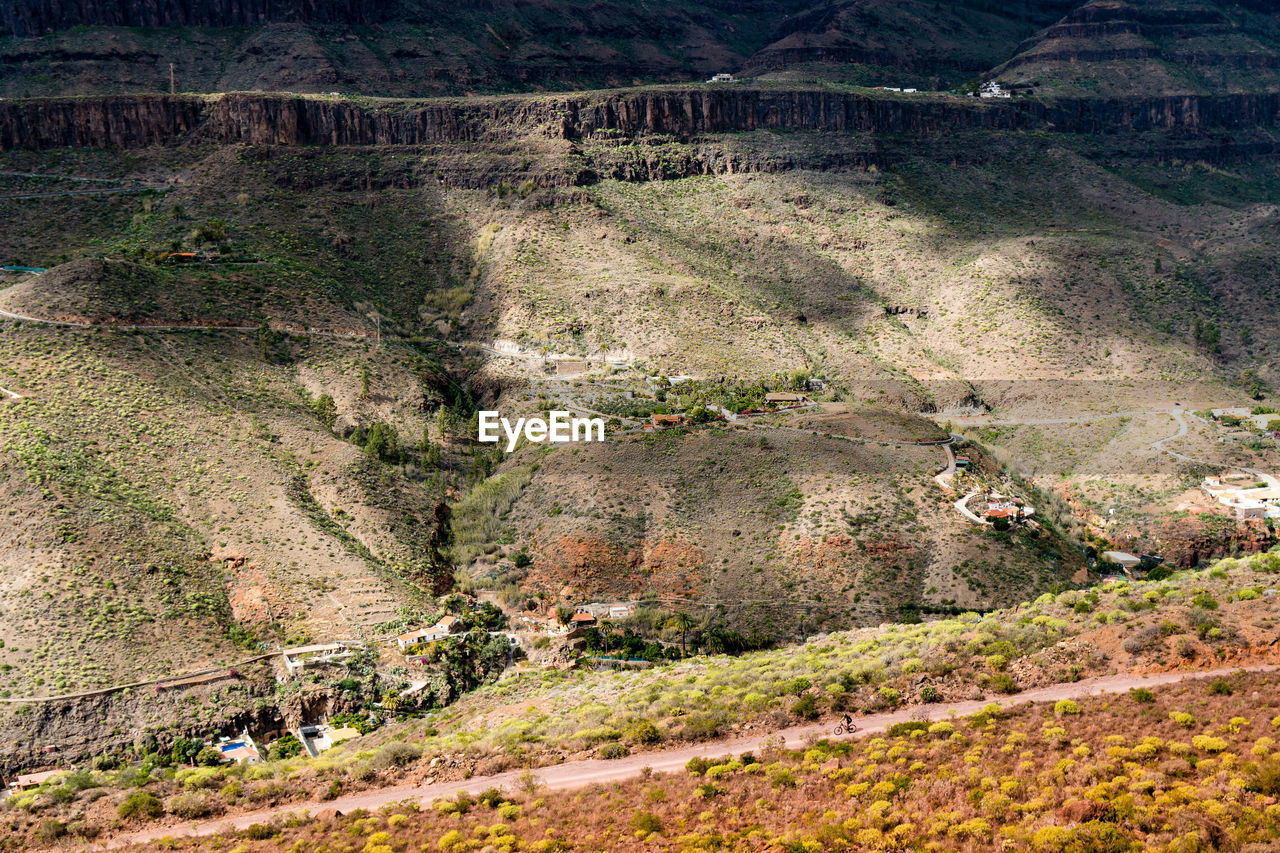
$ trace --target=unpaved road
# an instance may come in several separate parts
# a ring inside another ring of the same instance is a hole
[[[1157,451],[1166,453],[1180,460],[1200,464],[1213,465],[1217,463],[1191,457],[1177,451],[1171,450],[1165,447],[1166,443],[1183,437],[1188,434],[1188,426],[1182,410],[1173,410],[1169,412],[1178,424],[1178,430],[1172,435],[1152,443],[1151,447]],[[1242,471],[1251,475],[1266,483],[1268,488],[1280,488],[1280,478],[1260,470],[1234,465],[1224,465],[1223,467]]]
[[[125,324],[54,320],[18,314],[0,308],[0,318],[17,321],[72,328],[101,328],[122,331],[201,331],[256,332],[259,326],[179,324]],[[302,329],[287,325],[268,323],[271,329],[292,334],[341,339],[363,340],[376,337],[374,332],[341,332],[311,329]]]
[[[988,525],[991,523],[978,516],[968,509],[967,502],[979,493],[980,489],[975,489],[956,501],[953,506],[963,517],[972,522],[981,525]]]
[[[950,492],[954,491],[952,481],[956,473],[956,460],[955,455],[950,444],[943,445],[946,453],[947,463],[946,467],[934,477],[935,482],[944,490]],[[952,435],[952,440],[956,440],[956,436]]]
[[[1167,448],[1165,444],[1187,436],[1189,431],[1185,410],[1175,408],[1151,411],[1129,411],[1100,415],[1091,415],[1075,417],[1036,419],[1002,419],[994,420],[985,415],[956,416],[949,419],[954,423],[976,426],[1006,426],[1084,424],[1120,418],[1150,417],[1164,415],[1171,417],[1178,427],[1175,433],[1152,443],[1150,447],[1158,452],[1166,453],[1180,460],[1197,464],[1214,465],[1221,463],[1195,458]],[[1280,477],[1259,470],[1233,465],[1222,465],[1255,476],[1270,488],[1280,488]]]
[[[409,800],[426,803],[464,791],[474,794],[491,787],[510,788],[518,784],[525,771],[510,771],[496,775],[418,786],[398,786],[363,792],[325,802],[298,803],[219,819],[149,828],[100,842],[99,847],[113,848],[156,840],[166,836],[202,836],[239,829],[293,813],[334,809],[346,813],[356,809],[375,809],[393,802]],[[633,755],[617,760],[594,759],[573,761],[532,771],[532,775],[544,786],[551,789],[570,789],[633,778],[647,768],[657,772],[679,772],[691,758],[759,751],[782,735],[788,748],[798,748],[819,737],[828,736],[833,722],[789,728],[775,733],[721,740],[677,749]],[[1110,676],[1028,690],[1018,695],[940,705],[908,707],[894,712],[856,718],[859,729],[854,736],[881,732],[894,723],[908,721],[924,709],[932,719],[944,719],[953,713],[961,715],[973,714],[992,701],[1006,707],[1032,701],[1051,701],[1125,692],[1136,687],[1149,687],[1174,683],[1187,678],[1212,678],[1240,671],[1274,671],[1280,668],[1271,664],[1252,667],[1158,674],[1148,676],[1122,675]]]

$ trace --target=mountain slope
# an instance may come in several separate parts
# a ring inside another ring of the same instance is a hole
[[[1039,95],[1152,96],[1190,93],[1272,92],[1280,90],[1280,17],[1262,5],[1249,8],[1234,4],[1180,0],[1090,0],[1025,44],[1014,57],[997,69],[998,79],[1011,86],[1032,86]]]

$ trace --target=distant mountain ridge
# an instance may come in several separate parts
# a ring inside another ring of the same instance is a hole
[[[179,91],[341,91],[397,97],[471,93],[586,89],[698,80],[717,72],[945,90],[998,72],[1003,80],[1053,93],[1132,95],[1272,91],[1280,87],[1271,70],[1280,68],[1280,12],[1266,0],[794,0],[671,0],[638,4],[603,0],[491,0],[462,4],[425,0],[15,0],[0,6],[0,97],[167,92],[172,62]]]
[[[387,19],[395,4],[373,0],[83,0],[67,3],[56,0],[18,0],[0,6],[0,32],[25,37],[82,26],[101,27],[244,27],[276,22],[328,23],[350,25],[370,24]]]

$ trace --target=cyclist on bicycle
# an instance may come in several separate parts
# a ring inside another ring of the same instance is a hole
[[[852,732],[854,730],[853,719],[849,713],[845,712],[843,723],[846,731]]]

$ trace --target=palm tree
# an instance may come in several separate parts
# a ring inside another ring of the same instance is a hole
[[[598,629],[602,644],[604,657],[608,657],[608,647],[610,636],[613,630],[614,626],[613,622],[608,619],[604,619],[599,622]]]
[[[673,620],[674,626],[681,631],[681,641],[682,659],[686,654],[686,646],[687,632],[695,626],[694,620],[686,613],[681,612],[675,615]]]

